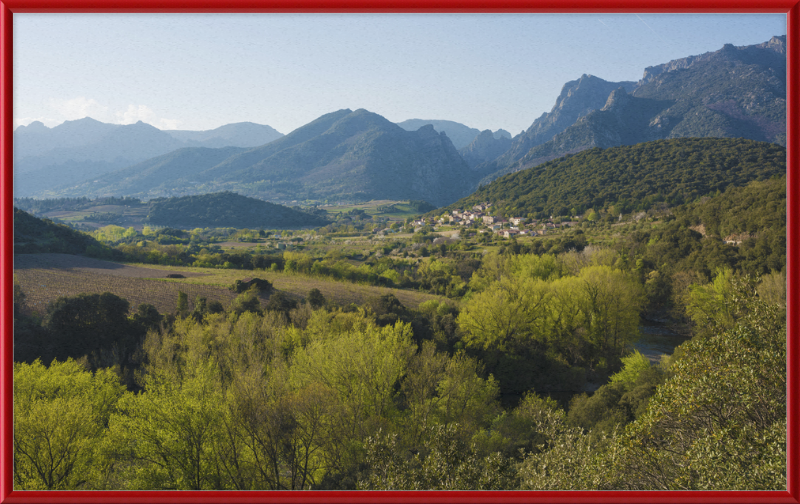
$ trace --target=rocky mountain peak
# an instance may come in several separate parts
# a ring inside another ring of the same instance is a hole
[[[585,115],[601,106],[608,96],[609,91],[619,87],[627,87],[633,89],[633,83],[625,82],[613,83],[585,73],[580,79],[566,83],[550,114],[566,114],[572,118],[570,122],[574,122],[577,118]]]
[[[784,35],[782,36],[774,36],[768,41],[756,47],[772,50],[780,54],[786,54],[786,36]]]
[[[631,97],[626,91],[623,87],[619,87],[610,93],[604,107],[600,110],[607,111],[615,108],[619,108],[630,102]]]
[[[753,51],[764,50],[768,50],[773,51],[779,54],[785,54],[786,50],[786,36],[774,36],[767,42],[757,45],[751,46],[737,47],[730,43],[726,44],[719,50],[691,56],[674,60],[663,64],[646,68],[642,78],[638,84],[639,87],[653,80],[661,74],[681,69],[686,69],[698,64],[717,58],[732,60],[739,60],[743,58],[747,59],[748,55],[752,55]]]
[[[510,137],[500,136],[488,129],[483,131],[467,146],[459,150],[459,152],[471,169],[480,164],[496,158],[508,150],[512,142]]]
[[[417,133],[421,136],[438,136],[438,134],[432,124],[428,124],[421,126],[417,131]],[[444,134],[444,132],[441,133]]]
[[[472,144],[477,145],[484,145],[492,142],[496,138],[491,131],[487,129],[481,132],[475,139]]]

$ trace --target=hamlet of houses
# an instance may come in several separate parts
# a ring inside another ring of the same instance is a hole
[[[457,209],[436,219],[432,218],[413,221],[416,232],[424,226],[444,225],[467,226],[474,228],[478,228],[478,232],[493,232],[508,239],[515,236],[529,236],[544,235],[558,228],[574,226],[579,223],[574,221],[562,222],[554,222],[552,215],[549,219],[529,219],[525,217],[516,217],[504,218],[487,214],[487,212],[492,203],[484,203],[473,206],[470,210]]]

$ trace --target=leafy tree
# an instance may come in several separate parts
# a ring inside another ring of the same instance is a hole
[[[157,330],[162,322],[163,317],[152,304],[143,303],[138,306],[137,311],[133,316],[133,322],[141,327],[143,333],[145,333],[149,330]]]
[[[513,461],[497,453],[482,457],[476,453],[475,447],[469,445],[458,436],[458,424],[452,424],[448,426],[440,425],[427,428],[426,437],[430,439],[424,453],[419,452],[409,457],[399,448],[397,436],[380,431],[366,441],[366,458],[369,468],[367,478],[359,482],[359,489],[384,490],[501,490],[517,487]]]
[[[582,295],[584,306],[583,310],[587,317],[589,338],[602,352],[612,355],[621,353],[629,343],[638,338],[639,313],[644,301],[640,286],[636,282],[620,271],[606,266],[592,266],[582,269],[578,278],[582,281]]]
[[[176,306],[176,313],[184,317],[188,312],[188,295],[181,291],[179,291]]]
[[[77,358],[87,355],[93,367],[108,366],[115,364],[115,354],[125,356],[133,352],[137,343],[127,316],[129,302],[111,293],[106,292],[101,294],[82,294],[72,297],[62,297],[49,305],[42,323],[43,328],[51,335],[49,354],[60,359],[65,359],[69,357]]]
[[[214,453],[214,440],[224,434],[217,429],[222,423],[224,398],[214,379],[214,367],[211,362],[192,359],[191,366],[184,367],[182,380],[175,382],[173,375],[151,368],[147,376],[145,394],[124,396],[118,403],[119,413],[112,416],[109,427],[109,436],[120,458],[132,462],[129,484],[133,488],[166,489],[191,489],[196,490],[222,488]]]
[[[645,414],[627,428],[606,453],[602,466],[608,468],[604,475],[603,488],[644,489],[783,489],[786,484],[786,332],[784,307],[765,303],[757,298],[751,281],[731,279],[731,294],[725,301],[727,312],[735,314],[733,326],[719,326],[706,337],[693,339],[682,346],[682,356],[672,364],[673,375],[652,397]]]
[[[553,404],[538,399],[531,409],[530,415],[536,431],[541,436],[542,442],[538,443],[519,465],[520,488],[528,490],[563,490],[590,489],[595,487],[592,468],[598,455],[595,443],[590,436],[584,434],[582,428],[569,426],[566,421],[566,415]]]
[[[464,333],[463,341],[468,346],[486,349],[506,350],[512,344],[518,346],[543,334],[545,330],[546,308],[550,295],[547,283],[538,279],[516,279],[503,277],[500,281],[493,283],[484,291],[472,297],[459,315],[457,321]]]
[[[326,301],[324,297],[320,291],[316,288],[312,288],[309,292],[307,299],[310,305],[314,308],[319,308],[325,305]]]
[[[38,360],[30,364],[14,364],[14,488],[25,490],[59,490],[103,488],[105,476],[109,470],[109,460],[103,455],[102,442],[104,431],[124,389],[113,372],[104,369],[92,374],[75,361],[53,361],[48,368]]]
[[[229,309],[232,312],[239,314],[246,312],[251,312],[260,313],[261,307],[259,296],[259,290],[257,286],[253,285],[244,292],[238,295],[232,302]],[[279,293],[275,293],[272,297],[282,295]]]
[[[320,454],[329,470],[346,468],[358,458],[357,445],[370,434],[375,426],[396,413],[396,386],[406,370],[407,362],[413,351],[410,326],[401,324],[379,328],[374,325],[356,321],[357,325],[353,329],[331,334],[327,337],[311,339],[306,347],[295,349],[290,370],[290,380],[294,387],[302,389],[317,383],[322,387],[332,402],[331,409],[324,422],[324,432],[325,444]]]
[[[266,310],[282,313],[288,317],[290,310],[297,308],[297,301],[289,297],[284,292],[277,292],[271,295],[265,307]],[[258,300],[257,295],[252,299]]]
[[[621,359],[623,366],[622,370],[610,377],[610,382],[628,384],[635,382],[640,373],[650,367],[650,362],[648,358],[641,354],[638,350],[634,350],[631,354]]]
[[[531,391],[524,395],[515,408],[505,411],[493,419],[490,426],[474,435],[472,439],[479,453],[486,455],[500,452],[503,456],[521,461],[527,453],[533,453],[538,451],[537,447],[545,441],[543,435],[537,430],[536,419],[542,408],[557,410],[558,406],[556,401],[548,397],[542,398]]]

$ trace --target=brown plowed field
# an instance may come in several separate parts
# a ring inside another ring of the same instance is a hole
[[[227,307],[236,295],[224,287],[183,283],[179,281],[166,281],[142,278],[119,276],[102,272],[92,272],[69,270],[28,268],[15,271],[15,277],[26,297],[25,301],[28,309],[43,313],[48,304],[62,297],[71,297],[83,293],[95,293],[110,292],[127,300],[130,304],[130,311],[134,312],[140,304],[147,303],[154,305],[160,313],[175,313],[179,291],[186,292],[192,309],[194,300],[199,296],[205,296],[209,301],[217,300]]]
[[[189,272],[179,270],[161,269],[133,266],[74,255],[64,254],[46,253],[48,254],[15,254],[14,259],[14,270],[35,269],[59,269],[90,273],[136,278],[164,278],[170,273],[181,274],[187,277],[207,276],[207,273]]]
[[[297,299],[304,298],[313,287],[319,289],[325,298],[341,305],[352,303],[361,304],[369,298],[392,293],[407,307],[415,308],[421,303],[432,299],[445,300],[439,296],[413,291],[363,285],[293,274],[240,270],[220,270],[185,267],[127,265],[66,254],[19,254],[14,257],[14,277],[25,295],[28,308],[43,313],[47,304],[61,297],[95,293],[110,292],[128,300],[133,313],[142,302],[152,304],[162,313],[174,313],[179,291],[187,293],[191,310],[197,296],[205,296],[209,301],[218,299],[226,308],[237,295],[226,288],[236,280],[256,277],[269,280],[275,288]],[[165,279],[167,274],[182,274],[185,279]],[[263,295],[262,303],[269,297]]]

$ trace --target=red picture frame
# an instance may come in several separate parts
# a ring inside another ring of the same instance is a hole
[[[365,0],[0,0],[0,179],[0,348],[0,503],[157,503],[250,503],[259,502],[282,503],[385,503],[389,502],[472,503],[574,502],[677,503],[796,503],[800,500],[800,296],[800,111],[800,0]],[[656,491],[555,491],[541,492],[519,491],[145,491],[13,491],[13,424],[13,173],[12,135],[13,131],[12,74],[13,14],[35,12],[108,13],[255,12],[514,12],[568,13],[572,12],[641,13],[681,12],[688,13],[781,13],[787,15],[787,325],[787,491],[706,491],[702,492]]]

